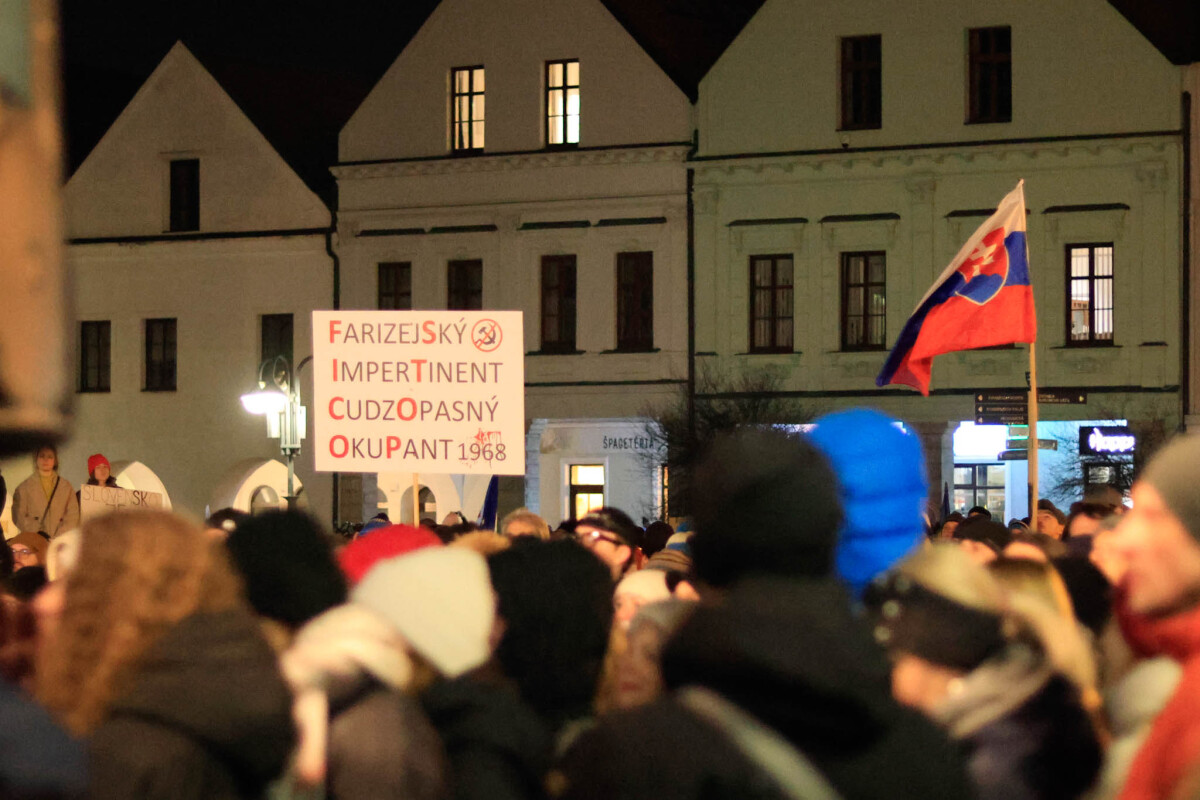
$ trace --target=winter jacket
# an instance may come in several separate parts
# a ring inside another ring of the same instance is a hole
[[[421,699],[425,711],[441,738],[447,755],[450,773],[450,796],[458,800],[528,800],[545,796],[544,783],[552,759],[553,737],[545,722],[521,698],[517,689],[502,680],[489,665],[455,679],[438,683],[426,690]]]
[[[1182,674],[1174,693],[1154,722],[1144,744],[1135,758],[1120,796],[1121,800],[1146,800],[1172,797],[1191,777],[1188,772],[1200,765],[1200,605],[1166,618],[1153,620],[1141,617],[1128,610],[1123,593],[1118,592],[1115,610],[1126,639],[1137,654],[1142,656],[1167,655],[1182,666]]]
[[[48,713],[7,682],[0,682],[0,765],[0,797],[10,800],[65,800],[69,798],[83,798],[86,787],[86,751],[81,743],[71,738],[53,721]]]
[[[757,577],[735,585],[720,605],[699,607],[668,644],[663,659],[663,679],[671,690],[695,684],[716,692],[780,734],[805,755],[845,799],[964,798],[972,795],[961,757],[942,732],[923,716],[899,706],[891,696],[889,665],[863,622],[853,617],[845,588],[833,578],[795,579]],[[682,800],[696,798],[782,798],[773,781],[730,742],[725,733],[691,713],[669,695],[649,706],[605,717],[568,752],[555,779],[561,796],[575,800]]]
[[[1049,669],[1042,655],[1026,645],[1016,644],[967,675],[934,716],[967,750],[969,771],[976,786],[980,800],[1069,800],[1080,796],[1092,786],[1101,767],[1102,754],[1096,733],[1073,685]]]
[[[90,797],[94,800],[201,800],[230,800],[260,797],[269,781],[282,773],[294,742],[290,693],[278,670],[275,657],[251,615],[244,610],[190,616],[174,626],[143,657],[125,693],[117,699],[89,741]]]
[[[79,504],[73,487],[67,480],[60,478],[49,503],[39,477],[36,472],[16,487],[12,500],[12,521],[21,532],[44,532],[52,538],[59,533],[78,528],[80,523]]]

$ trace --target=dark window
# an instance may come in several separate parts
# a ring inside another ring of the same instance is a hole
[[[1066,247],[1067,297],[1067,343],[1071,345],[1112,345],[1114,333],[1113,304],[1113,273],[1114,249],[1112,243],[1070,245]]]
[[[80,369],[79,392],[110,392],[110,357],[111,325],[110,321],[87,321],[81,323],[80,348]]]
[[[886,256],[884,252],[851,252],[841,254],[841,349],[849,351],[885,349]]]
[[[991,464],[954,464],[954,487],[953,510],[966,514],[969,509],[975,506],[982,506],[988,509],[996,520],[1006,519],[1005,488],[1005,465],[998,463]]]
[[[412,310],[411,283],[411,264],[407,262],[389,262],[378,264],[378,282],[377,287],[378,309],[383,310]]]
[[[881,35],[846,37],[841,38],[841,129],[872,129],[881,127]]]
[[[653,252],[626,252],[617,254],[617,350],[640,351],[653,350]]]
[[[576,346],[576,257],[572,255],[542,256],[541,311],[542,351],[566,353],[575,352]]]
[[[170,319],[149,319],[145,321],[145,391],[176,391],[176,319]]]
[[[451,99],[452,113],[452,149],[457,152],[483,151],[484,147],[484,130],[485,90],[484,68],[480,66],[453,69],[451,77],[452,95]]]
[[[289,365],[293,365],[293,314],[272,314],[261,316],[261,361],[272,360],[279,356],[285,357]]]
[[[448,289],[447,310],[478,310],[483,308],[482,299],[482,260],[453,260],[448,263]]]
[[[793,352],[793,259],[791,255],[753,256],[750,261],[751,322],[750,339],[750,351],[755,352]]]
[[[546,87],[547,145],[552,146],[578,145],[580,140],[580,66],[578,60],[550,61],[546,65]]]
[[[994,123],[1011,122],[1012,115],[1011,27],[1001,27],[970,29],[969,34],[969,100],[968,123]]]
[[[198,159],[182,159],[170,161],[170,216],[169,223],[171,232],[196,231],[200,229],[200,176]]]

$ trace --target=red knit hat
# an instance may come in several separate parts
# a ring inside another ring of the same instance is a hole
[[[342,549],[337,556],[340,567],[352,586],[357,584],[375,564],[380,561],[431,546],[439,546],[443,544],[436,534],[424,528],[396,524],[373,530],[366,536],[360,536]]]
[[[98,453],[90,456],[87,461],[88,472],[89,476],[94,476],[95,469],[100,465],[105,465],[111,470],[111,465],[109,461],[104,455]]]

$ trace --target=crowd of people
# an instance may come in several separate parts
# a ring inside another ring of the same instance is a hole
[[[379,517],[344,539],[300,512],[218,512],[202,524],[160,511],[117,512],[78,522],[78,501],[58,475],[54,448],[38,449],[35,474],[12,495],[19,533],[0,554],[0,798],[455,798],[468,799],[913,798],[1193,800],[1200,797],[1200,502],[1195,482],[1200,436],[1180,435],[1149,460],[1125,501],[1118,491],[1084,496],[1066,514],[1040,501],[1031,520],[995,521],[983,507],[943,519],[931,505],[919,439],[879,412],[854,410],[826,415],[806,434],[748,427],[717,436],[689,472],[689,519],[677,529],[659,521],[642,528],[619,509],[603,507],[553,529],[536,513],[520,508],[486,531],[458,516],[410,527]],[[90,480],[104,485],[112,468],[99,454],[88,461]]]

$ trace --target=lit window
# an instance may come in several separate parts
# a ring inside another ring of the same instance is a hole
[[[484,149],[485,89],[484,67],[479,66],[453,69],[451,79],[452,95],[451,99],[452,115],[452,149],[456,152],[482,151]]]
[[[752,256],[750,263],[751,312],[750,317],[750,352],[765,352],[784,353],[793,351],[793,259],[791,255]]]
[[[571,519],[581,519],[591,510],[603,507],[605,503],[605,465],[570,465],[569,470],[569,510]]]
[[[1113,273],[1114,249],[1112,243],[1067,245],[1067,266],[1069,287],[1067,317],[1067,344],[1074,345],[1112,344],[1114,331],[1113,316]]]
[[[953,510],[966,514],[972,507],[981,506],[988,509],[994,519],[1001,520],[1006,519],[1005,502],[1005,466],[1001,464],[955,464],[954,469],[954,491]]]
[[[547,144],[551,146],[577,145],[580,140],[580,68],[578,60],[550,61],[546,66],[546,88]]]

